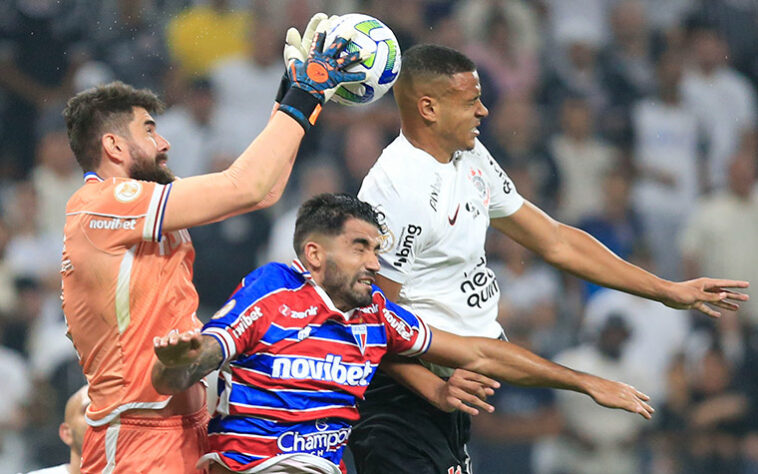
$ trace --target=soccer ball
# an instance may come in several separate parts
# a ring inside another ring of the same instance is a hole
[[[325,43],[326,47],[331,44],[339,32],[346,31],[343,29],[354,29],[356,33],[343,55],[358,51],[367,50],[372,54],[363,61],[348,67],[347,71],[356,72],[362,71],[366,73],[366,79],[360,83],[343,85],[338,88],[331,100],[341,104],[351,106],[370,103],[382,97],[393,85],[400,71],[401,61],[401,54],[398,42],[393,32],[379,20],[368,15],[352,13],[340,16],[327,33]]]

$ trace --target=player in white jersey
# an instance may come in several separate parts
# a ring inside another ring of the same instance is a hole
[[[380,274],[376,280],[389,299],[399,303],[435,327],[467,336],[499,337],[504,333],[496,321],[499,290],[492,271],[488,269],[484,248],[486,231],[490,225],[543,257],[547,262],[592,282],[652,299],[679,309],[695,308],[713,317],[720,314],[707,304],[734,311],[747,296],[727,288],[747,288],[748,282],[702,278],[685,282],[672,282],[661,279],[617,257],[589,234],[555,221],[519,195],[510,179],[478,140],[478,127],[489,112],[481,101],[481,88],[474,63],[461,53],[449,48],[434,45],[417,45],[404,53],[401,75],[393,88],[401,116],[401,135],[386,148],[364,181],[358,197],[374,205],[381,214],[384,240]],[[444,413],[412,393],[433,399],[431,374],[422,367],[404,361],[383,368],[414,391],[409,391],[388,377],[376,376],[360,406],[361,420],[354,428],[350,440],[359,473],[470,474],[469,460],[465,447],[469,434],[469,417],[461,412]]]

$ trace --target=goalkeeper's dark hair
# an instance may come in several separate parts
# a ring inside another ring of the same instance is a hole
[[[476,71],[476,66],[472,60],[462,53],[454,49],[444,46],[432,44],[420,44],[414,46],[403,52],[402,62],[399,80],[427,76],[451,76],[458,73]]]
[[[128,124],[133,118],[133,107],[142,107],[152,114],[164,112],[165,106],[152,91],[145,89],[137,89],[118,81],[80,92],[69,100],[63,112],[70,146],[80,166],[85,172],[94,170],[100,165],[100,139],[104,133],[114,133],[129,137]]]
[[[350,218],[357,218],[380,228],[376,213],[371,205],[351,195],[344,193],[323,193],[308,200],[299,208],[296,222],[293,243],[294,249],[298,257],[302,258],[306,239],[312,234],[316,233],[331,236],[336,236],[342,233],[346,221]]]

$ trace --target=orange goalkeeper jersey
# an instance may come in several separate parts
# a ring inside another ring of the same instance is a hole
[[[155,358],[152,345],[154,336],[164,336],[173,331],[181,332],[202,327],[195,313],[198,303],[198,295],[192,283],[193,248],[187,229],[162,235],[161,229],[164,211],[172,186],[123,178],[100,179],[95,173],[86,173],[84,186],[73,195],[67,204],[62,263],[63,308],[70,334],[89,384],[90,404],[86,414],[88,423],[95,426],[107,423],[128,409],[161,409],[169,403],[170,396],[158,394],[151,385],[151,368]]]

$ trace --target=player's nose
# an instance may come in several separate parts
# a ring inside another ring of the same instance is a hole
[[[171,145],[169,141],[161,135],[159,134],[156,136],[158,137],[157,142],[159,149],[160,152],[167,152],[171,147]]]

